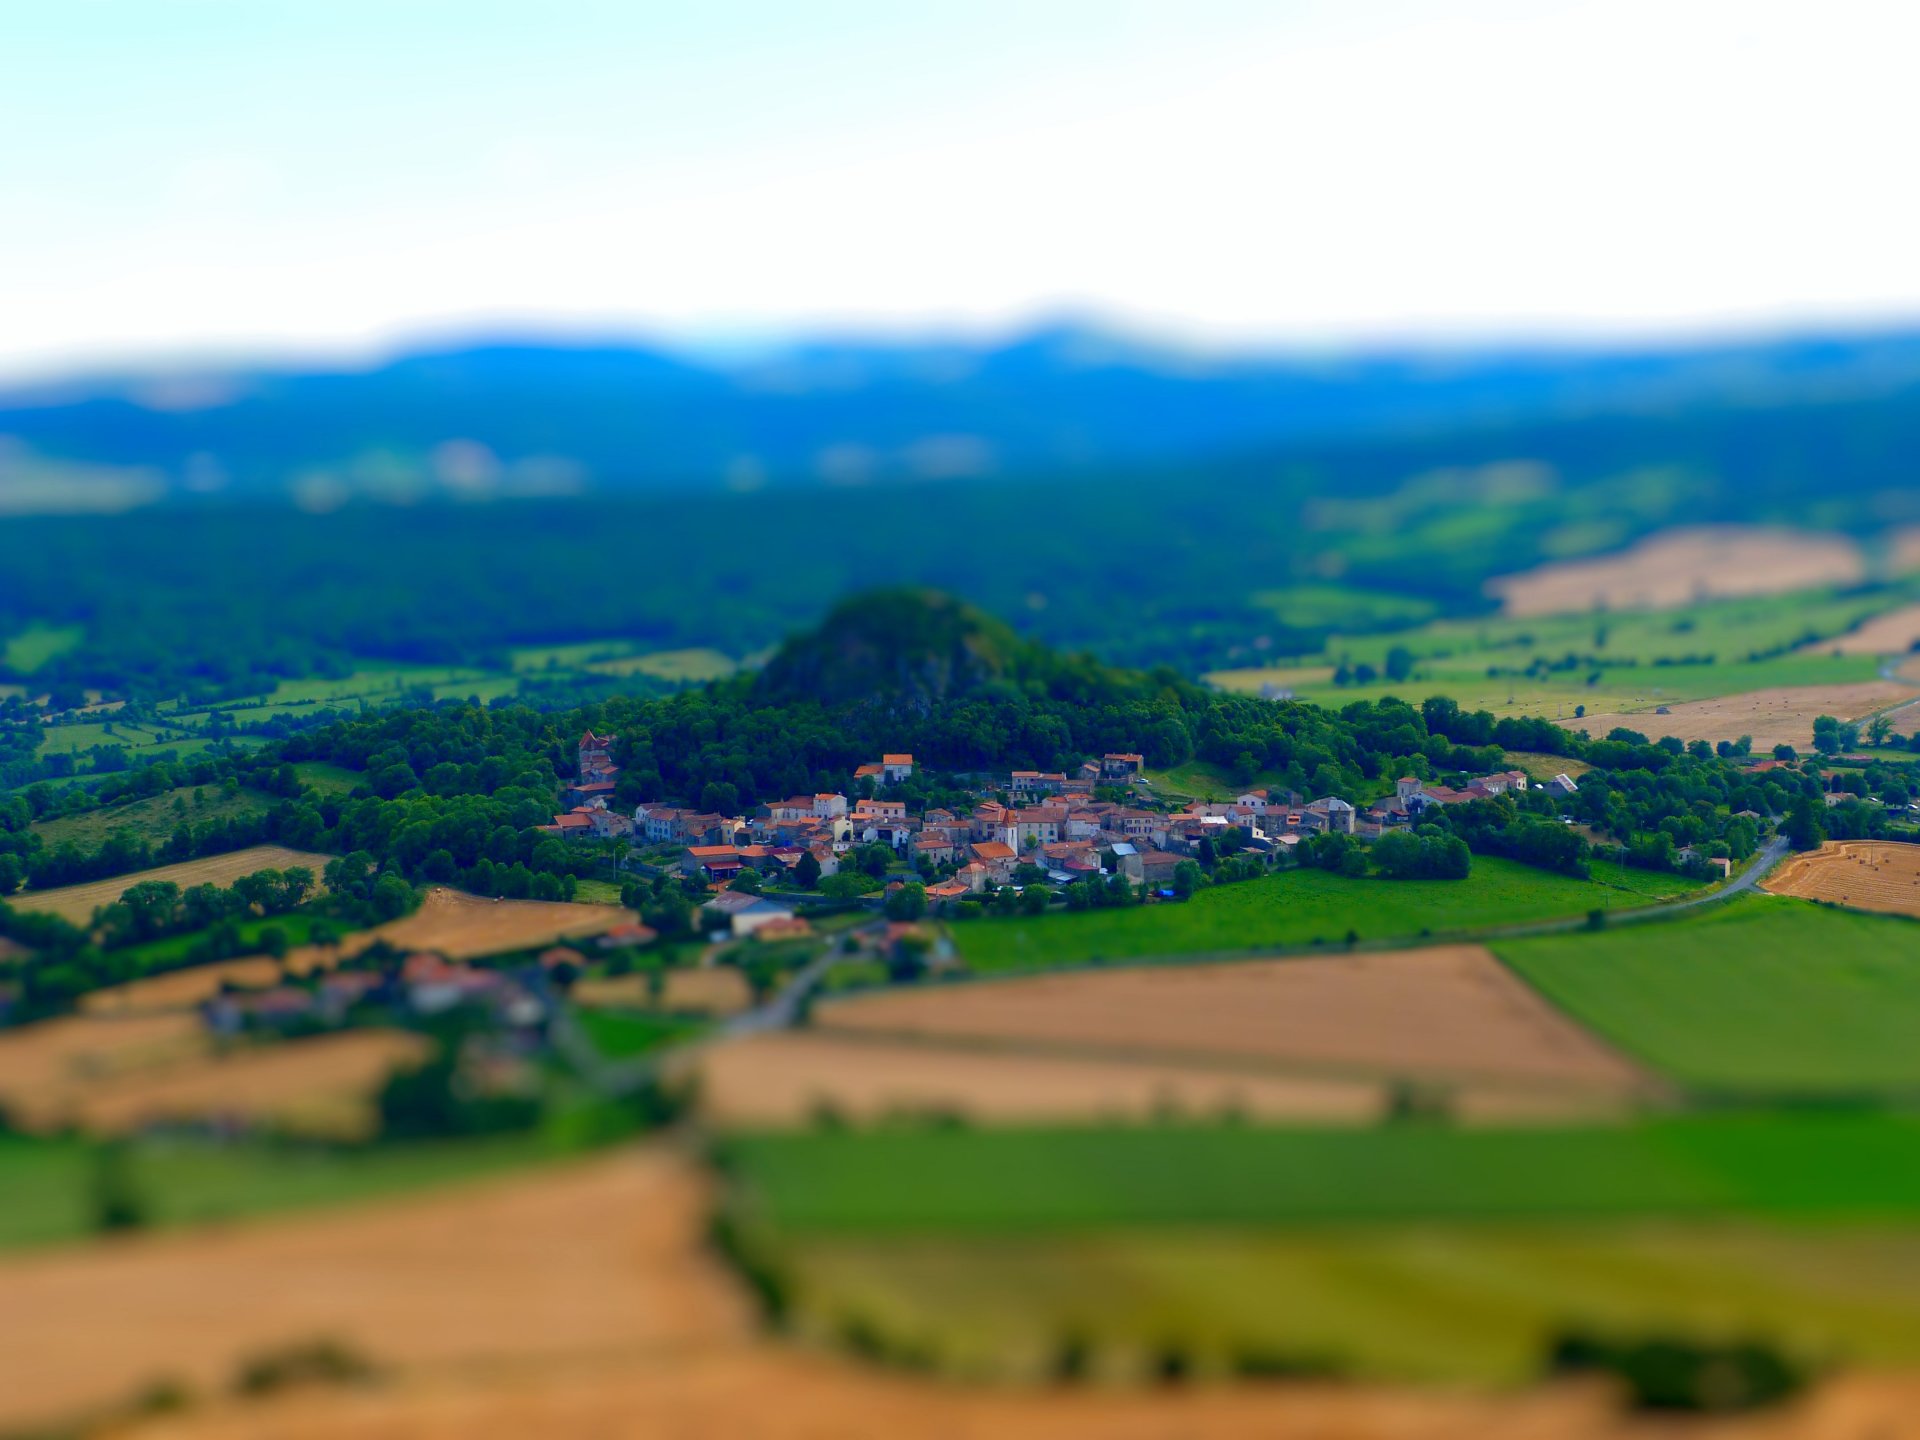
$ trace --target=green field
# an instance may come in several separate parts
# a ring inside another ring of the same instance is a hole
[[[363,783],[365,778],[363,772],[321,761],[302,761],[293,766],[301,782],[325,795],[346,795]]]
[[[1332,583],[1307,583],[1256,592],[1249,597],[1249,604],[1270,611],[1281,623],[1298,630],[1346,630],[1412,626],[1432,619],[1438,612],[1437,603],[1421,597]]]
[[[151,1140],[134,1143],[129,1154],[133,1185],[154,1225],[207,1223],[274,1211],[350,1202],[489,1173],[532,1162],[551,1152],[551,1144],[536,1134],[512,1137],[337,1151],[256,1143],[223,1146],[184,1140]],[[91,1232],[90,1206],[98,1160],[90,1142],[0,1135],[0,1189],[8,1198],[0,1212],[0,1249],[84,1238]]]
[[[1341,945],[1350,929],[1367,941],[1447,934],[1641,904],[1687,885],[1683,879],[1596,865],[1596,880],[1580,880],[1496,858],[1475,856],[1471,876],[1462,881],[1354,879],[1310,868],[1201,891],[1191,901],[1132,908],[977,921],[955,926],[953,935],[970,969],[988,971],[1165,955],[1172,956],[1314,944]]]
[[[729,1137],[720,1150],[752,1214],[786,1233],[980,1233],[1140,1225],[1251,1225],[1373,1221],[1489,1220],[1745,1214],[1859,1219],[1920,1216],[1920,1118],[1877,1112],[1672,1116],[1626,1125],[1572,1129],[1466,1129],[1413,1124],[1354,1130],[1186,1126],[1068,1129],[822,1131]]]
[[[1880,1090],[1920,1091],[1920,1051],[1913,1017],[1920,1012],[1920,923],[1820,907],[1785,897],[1748,896],[1719,909],[1671,923],[1496,943],[1497,954],[1557,1005],[1620,1047],[1686,1084],[1709,1090],[1772,1094],[1832,1094]]]
[[[1804,1356],[1896,1365],[1920,1360],[1920,1228],[1645,1222],[1626,1224],[1424,1224],[1314,1227],[1310,1231],[1153,1229],[990,1237],[807,1237],[778,1247],[794,1278],[801,1326],[834,1334],[855,1319],[898,1343],[928,1347],[941,1367],[965,1374],[1042,1378],[1066,1336],[1083,1338],[1093,1370],[1134,1379],[1153,1350],[1178,1344],[1204,1374],[1247,1350],[1325,1365],[1360,1377],[1432,1383],[1521,1385],[1537,1377],[1552,1337],[1570,1327],[1623,1335],[1686,1333],[1719,1338],[1765,1336]]]
[[[197,803],[194,787],[184,787],[151,797],[109,807],[38,821],[31,827],[50,848],[70,840],[84,849],[96,849],[115,830],[129,830],[150,843],[163,842],[182,823],[198,825],[217,819],[231,819],[263,813],[269,804],[268,796],[245,790],[231,796],[216,785],[200,787]]]
[[[704,1021],[630,1011],[598,1008],[578,1010],[576,1018],[595,1048],[608,1060],[623,1059],[650,1052],[690,1038],[707,1027]]]
[[[134,978],[184,966],[192,947],[205,938],[206,931],[196,931],[131,945],[112,952],[115,961],[129,967],[125,973]],[[259,953],[259,939],[265,929],[280,929],[293,947],[310,943],[312,928],[325,917],[297,911],[269,917],[251,917],[236,921],[242,948],[237,954]],[[337,932],[352,928],[329,921]]]
[[[78,646],[84,640],[85,628],[78,625],[56,626],[36,621],[6,639],[0,647],[0,663],[21,674],[31,674],[52,659]]]

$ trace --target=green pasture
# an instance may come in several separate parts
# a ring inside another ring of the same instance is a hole
[[[133,1188],[153,1225],[167,1226],[221,1222],[257,1214],[374,1199],[412,1189],[493,1173],[537,1160],[551,1149],[537,1134],[501,1138],[336,1150],[253,1142],[225,1145],[181,1139],[132,1142],[126,1155]],[[0,1209],[0,1249],[86,1239],[92,1232],[92,1202],[101,1153],[93,1143],[73,1138],[40,1139],[0,1133],[0,1187],[9,1202]]]
[[[294,769],[302,784],[319,791],[323,795],[346,795],[363,783],[365,778],[363,772],[322,761],[304,761],[295,763]]]
[[[619,1009],[592,1008],[576,1011],[577,1020],[597,1051],[609,1061],[630,1058],[691,1038],[707,1027],[704,1021]]]
[[[968,966],[977,972],[1160,956],[1177,956],[1315,944],[1341,948],[1350,930],[1366,941],[1446,935],[1615,908],[1632,908],[1687,884],[1679,878],[1600,866],[1594,879],[1578,879],[1492,857],[1475,856],[1471,876],[1460,881],[1351,878],[1316,869],[1292,869],[1272,876],[1201,890],[1190,901],[1029,917],[985,919],[954,926],[953,935]]]
[[[200,825],[215,819],[234,819],[263,813],[270,803],[268,796],[247,789],[230,795],[217,785],[201,787],[182,787],[158,795],[80,813],[41,820],[30,827],[51,848],[70,841],[85,850],[97,849],[113,832],[127,829],[151,844],[167,840],[180,824]]]
[[[1920,922],[1859,914],[1783,897],[1756,895],[1670,923],[1638,925],[1613,931],[1495,942],[1496,953],[1555,1004],[1617,1046],[1687,1085],[1708,1091],[1768,1095],[1844,1095],[1876,1091],[1920,1091],[1920,1053],[1914,1016],[1920,1013]]]
[[[51,625],[35,620],[21,630],[6,638],[0,646],[0,663],[21,674],[32,674],[51,660],[81,644],[85,636],[85,627],[80,625]]]
[[[1743,1214],[1861,1219],[1920,1216],[1920,1116],[1876,1112],[1815,1112],[1675,1116],[1588,1128],[1461,1128],[1415,1122],[1362,1129],[1280,1128],[1218,1125],[1076,1128],[827,1130],[727,1137],[720,1148],[751,1214],[788,1233],[989,1233],[1141,1225],[1252,1225],[1366,1221],[1499,1220]]]
[[[1307,583],[1254,592],[1249,603],[1272,613],[1283,624],[1296,630],[1364,630],[1415,625],[1431,620],[1440,610],[1436,603],[1423,597],[1332,583]]]

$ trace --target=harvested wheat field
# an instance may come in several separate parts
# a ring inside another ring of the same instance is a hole
[[[1251,1063],[1390,1077],[1404,1076],[1625,1092],[1642,1082],[1640,1071],[1553,1009],[1480,946],[1458,945],[1305,959],[1093,972],[895,991],[817,1006],[814,1023],[820,1029],[1062,1049],[1172,1062]]]
[[[1920,917],[1920,845],[1885,841],[1829,841],[1812,853],[1796,856],[1761,883],[1761,888],[1776,894],[1827,901],[1863,910]]]
[[[716,1124],[761,1127],[809,1124],[824,1109],[862,1120],[933,1112],[962,1114],[975,1121],[1036,1123],[1144,1120],[1172,1113],[1192,1117],[1237,1114],[1259,1119],[1350,1124],[1371,1123],[1383,1113],[1387,1094],[1381,1082],[1342,1077],[1269,1075],[1158,1061],[1029,1053],[845,1033],[779,1032],[709,1047],[688,1063],[698,1067],[702,1113]]]
[[[1349,1440],[1672,1440],[1675,1422],[1632,1419],[1600,1387],[1564,1386],[1505,1396],[1312,1382],[1127,1389],[964,1386],[866,1368],[762,1337],[736,1287],[701,1244],[708,1196],[704,1179],[676,1155],[654,1149],[325,1216],[283,1218],[214,1232],[157,1236],[0,1262],[0,1426],[51,1425],[119,1400],[163,1376],[190,1385],[202,1405],[112,1429],[145,1440],[311,1440],[378,1435],[383,1440],[524,1440],[528,1436],[723,1437],[733,1440],[863,1440],[934,1434],[953,1440],[1260,1440],[1279,1435]],[[1800,1404],[1761,1419],[1688,1421],[1687,1440],[1920,1440],[1920,1383],[1878,1375],[1845,1375]],[[242,1356],[329,1336],[382,1367],[382,1380],[364,1388],[307,1388],[256,1401],[232,1399],[228,1383]]]
[[[0,1032],[0,1102],[16,1122],[30,1129],[57,1125],[90,1089],[201,1057],[211,1044],[197,1018],[184,1012],[109,1019],[74,1017],[48,1020]]]
[[[706,1188],[691,1169],[663,1153],[624,1152],[601,1160],[333,1212],[0,1260],[0,1429],[60,1419],[169,1375],[203,1390],[224,1387],[239,1359],[273,1346],[330,1337],[407,1374],[506,1384],[535,1366],[667,1364],[688,1346],[743,1343],[750,1333],[745,1306],[699,1247]]]
[[[84,1015],[109,1016],[191,1009],[220,993],[228,984],[241,989],[263,989],[281,983],[282,965],[266,956],[255,956],[172,971],[93,992],[80,999],[80,1010]]]
[[[298,947],[289,954],[289,964],[297,968],[330,965],[339,957],[356,955],[380,939],[399,949],[433,951],[451,959],[464,960],[547,945],[557,941],[596,935],[637,918],[631,911],[612,905],[485,898],[444,886],[428,890],[419,909],[407,916],[345,937],[334,947]]]
[[[1506,614],[1530,616],[1593,610],[1666,608],[1702,599],[1776,593],[1829,584],[1850,584],[1865,577],[1865,560],[1854,542],[1842,536],[1784,529],[1732,526],[1673,529],[1650,537],[1622,552],[1592,558],[1557,562],[1487,582],[1487,593],[1501,600]]]
[[[656,1007],[666,1011],[722,1016],[739,1013],[751,1005],[751,990],[741,972],[734,966],[704,966],[672,969],[664,971],[664,988]],[[568,994],[579,1005],[654,1009],[648,977],[639,973],[620,977],[580,980]]]
[[[1626,727],[1656,740],[1670,735],[1681,740],[1734,740],[1745,734],[1752,737],[1755,753],[1762,754],[1783,743],[1804,751],[1811,746],[1813,721],[1822,714],[1848,721],[1860,720],[1886,708],[1910,704],[1918,697],[1911,685],[1882,680],[1846,684],[1774,688],[1670,705],[1666,715],[1651,709],[1629,712],[1590,713],[1580,720],[1560,722],[1600,738],[1616,727]]]
[[[183,888],[201,884],[230,885],[234,879],[264,869],[309,868],[317,879],[333,857],[274,845],[264,845],[101,880],[10,897],[9,903],[17,910],[51,912],[77,924],[88,922],[97,908],[109,905],[134,884],[153,881],[169,881]]]
[[[1895,609],[1873,617],[1844,635],[1812,643],[1803,648],[1809,653],[1832,654],[1903,655],[1920,646],[1920,603]]]
[[[357,1030],[230,1049],[210,1048],[196,1057],[122,1073],[80,1086],[69,1096],[66,1118],[94,1134],[127,1134],[158,1123],[222,1119],[267,1121],[300,1134],[341,1139],[364,1139],[375,1127],[372,1097],[393,1069],[420,1060],[432,1047],[424,1036],[397,1030]]]

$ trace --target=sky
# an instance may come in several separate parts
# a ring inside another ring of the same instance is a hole
[[[484,0],[0,0],[0,371],[19,374],[159,356],[366,350],[424,334],[504,329],[584,330],[720,341],[821,331],[992,331],[1067,312],[1206,341],[1352,345],[1415,337],[1615,335],[1875,322],[1920,314],[1920,188],[1911,184],[1920,6],[1871,0],[1608,0],[1598,3],[1032,0],[494,4]]]

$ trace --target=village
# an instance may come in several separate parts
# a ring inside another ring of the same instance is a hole
[[[912,753],[888,753],[854,771],[853,797],[840,792],[794,796],[734,817],[645,800],[629,815],[611,803],[619,782],[612,737],[587,731],[578,742],[578,776],[566,792],[571,808],[540,829],[563,838],[629,842],[624,867],[667,867],[712,895],[704,907],[719,927],[744,935],[767,925],[796,927],[795,906],[763,891],[770,887],[804,891],[841,873],[854,852],[879,845],[891,853],[888,885],[874,887],[873,905],[917,878],[933,915],[965,914],[958,907],[1000,890],[1122,880],[1145,900],[1171,899],[1181,863],[1235,852],[1280,865],[1307,838],[1332,832],[1367,840],[1416,825],[1427,810],[1526,792],[1534,783],[1518,769],[1474,777],[1457,788],[1412,777],[1398,779],[1391,795],[1359,806],[1340,796],[1250,789],[1226,801],[1173,803],[1156,797],[1141,754],[1116,752],[1085,760],[1073,773],[1021,770],[966,778],[971,804],[913,810],[907,799],[891,797],[917,774]],[[1558,799],[1576,793],[1577,782],[1559,773],[1543,787]]]

